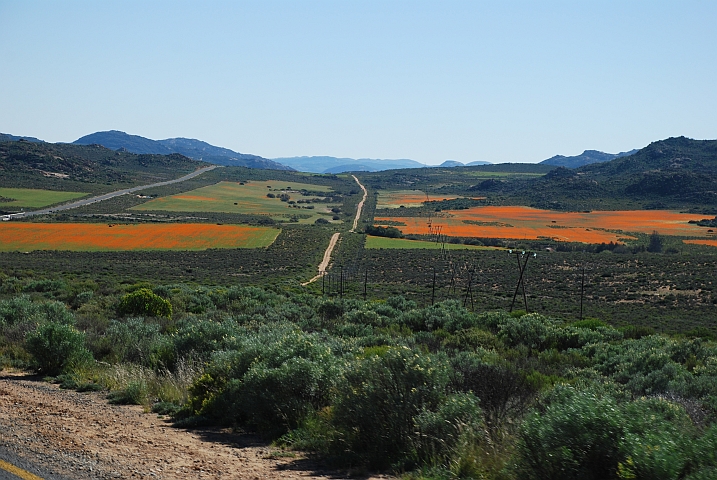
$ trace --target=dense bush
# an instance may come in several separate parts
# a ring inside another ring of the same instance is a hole
[[[108,349],[111,353],[108,359],[115,363],[127,362],[148,366],[156,365],[157,354],[161,349],[163,341],[158,324],[147,323],[141,318],[130,318],[123,321],[112,321],[106,333],[105,341]]]
[[[445,397],[448,380],[448,367],[442,359],[405,348],[384,348],[373,350],[346,370],[345,381],[340,388],[333,412],[333,424],[339,433],[337,444],[343,451],[354,452],[374,467],[385,467],[410,454],[416,419],[422,412],[436,410]]]
[[[0,362],[4,365],[27,365],[30,359],[43,374],[57,375],[65,388],[112,390],[111,402],[138,403],[159,412],[179,412],[175,418],[187,425],[205,422],[240,427],[295,447],[314,450],[341,465],[413,471],[408,478],[681,478],[694,479],[715,478],[717,430],[711,423],[717,416],[717,345],[708,334],[658,335],[645,327],[614,328],[597,319],[572,322],[536,313],[495,311],[471,312],[454,299],[423,306],[420,298],[392,296],[381,302],[266,290],[255,287],[218,287],[178,284],[155,286],[143,282],[124,287],[3,277],[3,292],[18,292],[0,300]],[[85,348],[85,338],[96,359],[96,364]],[[21,292],[33,287],[32,297]]]
[[[544,479],[571,480],[579,478],[587,480],[599,480],[616,478],[618,464],[622,459],[619,440],[624,434],[625,419],[619,409],[616,402],[610,398],[601,398],[593,394],[564,388],[554,393],[554,398],[543,411],[531,414],[522,425],[518,447],[520,478],[540,480]]]
[[[33,357],[38,371],[46,375],[58,375],[74,364],[82,363],[91,360],[92,356],[85,347],[84,333],[78,331],[71,325],[53,322],[49,322],[39,326],[35,331],[27,335],[26,348]]]
[[[125,316],[129,315],[138,316],[161,317],[171,317],[172,313],[172,306],[169,301],[157,295],[147,288],[142,288],[124,295],[121,299],[117,308],[119,314]]]
[[[403,238],[402,232],[398,229],[394,227],[387,227],[367,225],[365,228],[365,231],[368,235],[385,237],[390,238]]]
[[[425,410],[414,418],[416,432],[415,437],[415,453],[420,464],[428,461],[446,463],[461,445],[472,444],[481,440],[483,436],[483,419],[479,400],[472,393],[459,393],[448,396],[438,407],[435,411]]]
[[[318,336],[305,334],[286,325],[277,325],[271,328],[262,328],[255,332],[247,331],[239,338],[233,350],[217,352],[212,358],[204,374],[192,388],[191,414],[203,416],[222,423],[241,423],[251,425],[266,434],[274,436],[296,427],[306,415],[329,404],[329,395],[340,373],[338,360],[332,353],[331,346],[321,341]]]
[[[544,408],[531,414],[522,425],[518,447],[518,472],[522,478],[537,479],[571,479],[575,478],[596,479],[622,478],[627,479],[674,479],[683,478],[692,471],[695,479],[707,474],[715,465],[715,444],[714,427],[701,437],[683,408],[678,404],[659,398],[651,398],[622,403],[609,396],[580,391],[567,387],[559,387],[550,395]]]

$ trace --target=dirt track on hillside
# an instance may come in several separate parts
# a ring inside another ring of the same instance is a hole
[[[172,428],[169,421],[154,414],[143,413],[142,407],[110,405],[102,392],[82,393],[65,390],[25,374],[2,372],[0,376],[0,446],[52,473],[75,479],[138,478],[184,479],[191,478],[260,479],[286,478],[305,479],[348,478],[345,474],[327,470],[314,460],[300,453],[282,451],[251,435],[232,433],[230,429],[208,428],[188,430]]]

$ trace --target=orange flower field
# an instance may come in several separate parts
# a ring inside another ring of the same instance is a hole
[[[232,225],[200,224],[148,224],[120,225],[71,223],[23,223],[5,222],[0,225],[0,251],[59,250],[84,251],[159,250],[202,250],[210,248],[249,248],[264,247],[270,245],[281,231],[273,228]]]
[[[616,242],[622,239],[635,239],[627,233],[634,232],[649,234],[655,230],[664,235],[691,236],[705,236],[705,228],[688,223],[689,220],[701,220],[705,215],[685,214],[666,210],[622,211],[562,212],[536,209],[522,206],[486,206],[442,213],[431,219],[431,229],[427,217],[384,217],[375,219],[375,225],[388,225],[388,221],[405,223],[405,226],[396,226],[405,234],[427,234],[436,233],[436,227],[441,227],[440,233],[450,236],[536,240],[540,238],[549,238],[558,241],[591,243]]]
[[[708,246],[717,247],[717,239],[693,239],[689,240],[683,240],[684,243],[689,244],[707,245]]]

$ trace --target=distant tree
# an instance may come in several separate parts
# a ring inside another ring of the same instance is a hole
[[[647,248],[648,252],[657,253],[662,252],[663,246],[663,242],[662,238],[657,231],[653,231],[649,238],[649,244]]]
[[[368,235],[385,237],[392,238],[403,238],[402,232],[398,229],[394,227],[386,227],[366,225],[365,231]]]

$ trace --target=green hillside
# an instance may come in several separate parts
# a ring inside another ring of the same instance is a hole
[[[694,140],[682,137],[656,141],[632,155],[603,163],[588,165],[575,170],[561,168],[530,184],[519,195],[527,199],[531,205],[545,208],[582,210],[587,209],[611,208],[619,204],[619,208],[666,208],[698,211],[711,214],[717,207],[717,140]]]
[[[206,165],[206,163],[192,160],[179,154],[163,155],[138,155],[127,152],[114,151],[98,145],[85,146],[65,144],[37,143],[22,141],[0,142],[0,187],[12,187],[35,188],[70,191],[83,191],[92,192],[115,189],[119,187],[157,182],[172,179]]]

